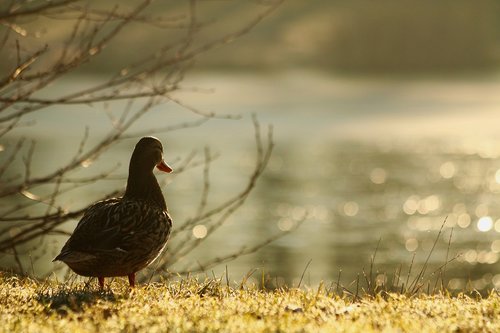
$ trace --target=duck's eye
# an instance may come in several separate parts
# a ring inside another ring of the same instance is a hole
[[[157,150],[162,151],[162,146],[156,143],[157,144],[155,144],[152,146],[154,150]]]

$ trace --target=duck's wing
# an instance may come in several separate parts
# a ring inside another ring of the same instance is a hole
[[[167,213],[157,209],[152,209],[148,206],[135,201],[123,201],[119,199],[111,199],[97,203],[88,209],[78,224],[70,238],[64,246],[60,254],[53,260],[74,261],[84,261],[92,259],[99,255],[120,256],[138,245],[137,238],[142,239],[147,242],[150,233],[154,233],[155,226],[153,221],[162,221],[171,225],[171,220]]]

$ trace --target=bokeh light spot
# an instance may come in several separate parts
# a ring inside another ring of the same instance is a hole
[[[345,215],[352,217],[352,216],[356,216],[359,210],[359,207],[357,203],[353,201],[351,201],[346,203],[345,203],[343,208]]]
[[[454,163],[450,161],[443,163],[440,168],[440,174],[444,179],[448,179],[452,178],[455,174],[456,173],[456,169]]]
[[[491,250],[496,253],[499,253],[500,251],[500,240],[494,240],[491,245]]]
[[[487,204],[480,204],[476,207],[475,212],[476,216],[479,218],[488,215],[489,209]]]
[[[418,209],[419,203],[419,197],[417,196],[410,196],[405,202],[403,206],[403,210],[407,215],[411,215],[415,214],[416,210]]]
[[[495,288],[500,288],[500,274],[496,274],[492,279],[492,282]]]
[[[499,185],[500,183],[500,169],[498,169],[495,174],[495,180]]]
[[[405,244],[406,250],[410,252],[414,252],[418,247],[418,240],[414,238],[410,238],[406,240]]]
[[[386,182],[387,174],[387,173],[384,169],[380,168],[376,168],[372,170],[370,174],[370,180],[375,184],[382,184]]]
[[[464,283],[462,279],[457,278],[453,278],[449,280],[448,287],[451,289],[463,289],[464,285]]]
[[[471,221],[471,220],[470,216],[466,213],[462,213],[464,214],[460,214],[457,220],[457,222],[458,226],[462,228],[466,228],[470,225]]]
[[[471,249],[466,252],[464,256],[465,260],[470,263],[476,263],[477,259],[477,252],[475,250]]]
[[[486,232],[491,230],[493,226],[493,221],[491,217],[487,216],[483,216],[478,220],[477,225],[478,230],[482,232]]]
[[[283,218],[278,221],[278,228],[282,231],[289,231],[293,228],[295,224],[293,220],[289,218]]]
[[[192,232],[194,237],[200,239],[205,238],[207,235],[208,231],[205,225],[195,225],[197,226],[193,227]]]
[[[380,287],[380,286],[384,286],[387,282],[387,278],[386,274],[378,274],[376,278],[376,285]]]
[[[292,219],[293,219],[297,221],[302,220],[305,218],[307,212],[305,207],[301,206],[297,206],[292,209],[291,214]]]
[[[428,196],[425,200],[425,207],[426,207],[428,211],[434,211],[439,209],[441,205],[441,203],[440,198],[436,195],[430,195],[432,196]]]
[[[499,219],[495,222],[494,229],[495,227],[495,231],[500,232],[500,219]]]

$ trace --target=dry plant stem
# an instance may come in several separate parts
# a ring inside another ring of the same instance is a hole
[[[19,257],[19,255],[16,249],[16,247],[12,247],[12,249],[16,263],[18,266],[19,271],[21,275],[23,275],[25,274],[21,261]]]
[[[373,276],[373,269],[376,256],[380,245],[381,239],[380,237],[378,241],[373,256],[371,257],[370,266],[370,277],[371,291],[374,295],[375,291],[375,289],[373,286],[374,281]]]
[[[341,277],[342,269],[339,269],[339,273],[337,278],[336,287],[337,285],[336,290],[337,294],[340,295],[340,291],[339,289],[341,286],[340,281]]]
[[[375,282],[373,278],[373,271],[375,259],[380,245],[381,239],[380,237],[377,243],[377,245],[374,251],[374,253],[371,257],[370,262],[370,267],[369,276],[366,275],[364,268],[363,268],[362,272],[366,282],[368,290],[369,295],[374,296],[375,296],[377,287]]]
[[[359,290],[359,284],[360,278],[359,274],[357,274],[356,285],[356,291],[354,297],[354,301],[357,301],[358,300]]]
[[[418,283],[419,281],[423,280],[428,264],[430,258],[434,250],[436,245],[440,238],[440,236],[446,223],[448,217],[446,216],[444,220],[436,237],[432,247],[423,265],[421,270],[417,275],[413,281],[408,287],[407,289],[411,294],[415,294],[423,285]]]
[[[414,251],[412,258],[408,271],[406,281],[401,287],[401,294],[405,289],[408,290],[409,290],[409,281],[411,274],[411,273],[414,263],[416,255],[416,254]]]
[[[448,241],[447,251],[446,254],[446,258],[442,273],[441,278],[441,284],[442,282],[441,288],[444,290],[446,287],[445,277],[447,264],[448,264],[449,253],[451,246],[451,242],[454,228],[451,228],[450,235]]]
[[[211,161],[210,151],[209,147],[205,147],[205,157],[204,164],[205,162],[203,173],[203,188],[201,196],[199,205],[197,210],[196,215],[197,216],[201,215],[204,211],[207,205],[207,201],[210,187],[209,172],[209,166]]]

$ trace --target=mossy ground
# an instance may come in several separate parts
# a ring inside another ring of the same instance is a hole
[[[500,295],[494,291],[487,297],[474,297],[462,295],[451,297],[443,294],[431,296],[421,295],[411,297],[402,295],[382,293],[375,297],[366,296],[356,300],[331,295],[324,287],[313,290],[297,289],[266,291],[249,286],[230,288],[218,280],[205,280],[185,279],[173,282],[152,283],[130,290],[124,280],[115,279],[109,288],[101,292],[93,281],[89,286],[83,283],[59,283],[51,280],[39,281],[0,273],[0,332],[224,332],[447,332],[500,332]]]

